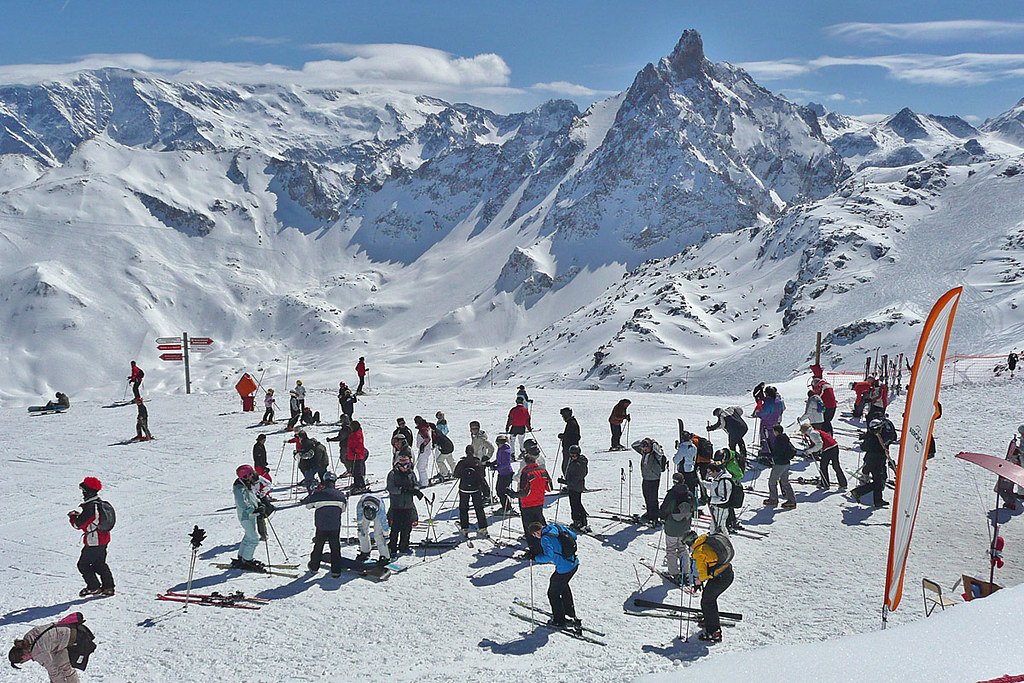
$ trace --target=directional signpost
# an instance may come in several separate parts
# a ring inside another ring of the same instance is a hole
[[[208,352],[213,343],[213,339],[206,337],[196,337],[190,338],[184,331],[180,337],[161,337],[156,339],[157,349],[166,352],[159,355],[161,360],[171,362],[183,361],[186,387],[186,393],[190,395],[190,352]]]

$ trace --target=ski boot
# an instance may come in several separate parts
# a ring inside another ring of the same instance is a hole
[[[716,644],[722,642],[722,633],[720,629],[709,634],[705,629],[698,634],[698,640],[706,643],[710,645]]]
[[[477,537],[486,539],[490,537],[489,533],[486,527],[477,529]]]
[[[369,553],[367,552],[359,552],[355,558],[356,562],[365,562],[369,557]]]

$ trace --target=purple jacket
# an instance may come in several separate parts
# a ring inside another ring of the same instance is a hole
[[[513,460],[512,452],[512,447],[508,442],[500,446],[496,453],[495,459],[498,475],[513,475],[513,468],[512,464]]]

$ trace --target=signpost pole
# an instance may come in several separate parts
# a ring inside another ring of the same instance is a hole
[[[187,332],[182,332],[182,341],[183,353],[184,367],[186,390],[186,394],[190,394],[190,375],[189,352],[189,342]]]

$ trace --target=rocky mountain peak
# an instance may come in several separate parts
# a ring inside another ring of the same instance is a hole
[[[674,70],[681,78],[690,78],[701,71],[705,63],[705,58],[702,39],[698,31],[691,29],[687,29],[682,34],[680,38],[668,59]]]

